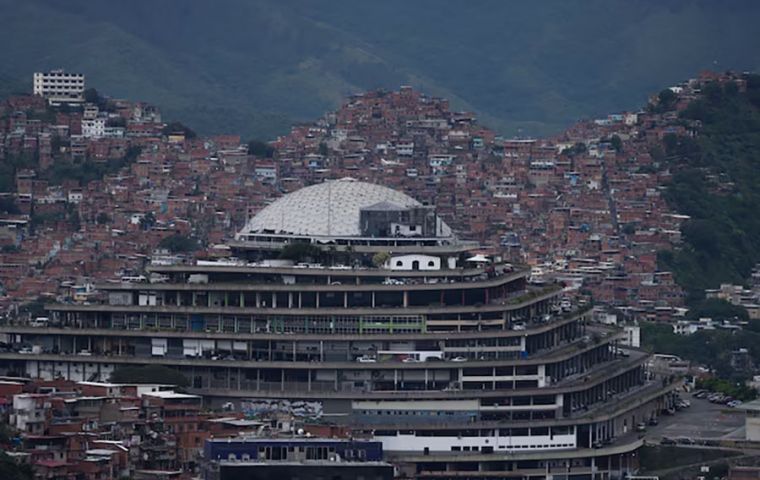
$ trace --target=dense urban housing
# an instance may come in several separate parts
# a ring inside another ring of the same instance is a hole
[[[159,364],[173,368],[189,379],[188,394],[203,395],[205,404],[261,411],[297,403],[303,415],[382,445],[382,460],[394,465],[396,477],[437,478],[567,478],[593,475],[599,478],[623,478],[638,469],[637,449],[643,444],[635,428],[673,407],[677,383],[646,368],[648,354],[623,347],[624,331],[588,322],[590,309],[565,297],[561,284],[528,282],[530,271],[455,235],[433,209],[400,192],[378,185],[345,178],[312,185],[281,197],[252,218],[229,245],[233,256],[187,264],[152,262],[145,276],[96,286],[106,294],[103,302],[50,304],[48,317],[37,324],[3,325],[0,330],[33,350],[0,353],[5,374],[100,383],[123,365]],[[216,474],[239,462],[261,459],[265,449],[250,448],[245,459],[231,450],[217,458]]]

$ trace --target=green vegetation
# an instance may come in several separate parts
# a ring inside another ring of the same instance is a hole
[[[248,151],[250,155],[254,155],[259,157],[272,158],[274,154],[275,150],[272,146],[265,142],[258,140],[253,140],[248,143]]]
[[[108,111],[112,110],[107,98],[103,96],[94,88],[87,88],[84,92],[84,98],[86,102],[91,103],[97,105],[100,111]]]
[[[760,333],[748,329],[733,333],[721,330],[708,331],[702,330],[690,335],[678,335],[674,333],[671,325],[645,322],[641,326],[642,347],[655,353],[664,353],[676,355],[684,359],[702,364],[714,370],[719,378],[727,379],[733,382],[744,380],[744,375],[733,370],[730,363],[731,353],[741,348],[747,349],[751,358],[755,364],[760,364]]]
[[[162,365],[147,365],[145,366],[129,366],[116,369],[110,376],[110,381],[116,383],[157,384],[164,384],[175,385],[179,387],[187,387],[189,383],[188,379],[178,371]]]
[[[17,155],[7,154],[4,160],[0,161],[0,192],[12,192],[16,190],[16,175],[17,171],[29,168],[33,168],[37,163],[37,159],[31,155],[23,154]]]
[[[384,252],[378,252],[372,256],[372,265],[378,268],[381,267],[391,258],[391,253],[382,251]]]
[[[750,401],[757,398],[757,391],[749,387],[743,382],[730,381],[725,379],[715,378],[705,378],[707,379],[698,380],[696,385],[698,389],[704,389],[715,392],[719,392],[742,401]]]
[[[677,101],[678,97],[672,90],[668,89],[663,89],[657,96],[657,101],[655,105],[650,105],[650,110],[656,113],[663,113],[672,110],[675,105]]]
[[[166,136],[173,134],[183,134],[186,139],[192,139],[198,137],[195,131],[178,121],[174,121],[167,124],[162,130],[162,134]]]
[[[746,93],[739,92],[735,85],[710,85],[705,88],[703,98],[693,102],[681,115],[686,120],[698,120],[703,124],[698,139],[668,135],[664,140],[664,148],[674,174],[666,193],[669,203],[679,212],[692,217],[682,225],[685,246],[676,252],[662,252],[658,258],[662,267],[673,271],[677,282],[687,290],[689,304],[693,304],[702,298],[704,289],[717,287],[726,282],[741,284],[745,282],[754,266],[760,259],[760,216],[756,213],[760,200],[760,90],[760,76],[748,76]]]
[[[279,257],[281,259],[291,260],[296,263],[303,262],[320,262],[325,257],[325,253],[318,247],[309,243],[292,243],[283,247],[280,252]]]
[[[734,305],[722,299],[711,298],[703,300],[693,306],[689,312],[689,318],[696,320],[700,318],[711,318],[715,320],[749,321],[749,316],[747,310],[740,306]]]
[[[36,299],[21,306],[19,310],[20,315],[27,315],[32,318],[46,315],[46,311],[44,307],[46,303],[46,298],[41,296]]]
[[[404,83],[452,100],[453,108],[477,111],[479,119],[506,134],[540,134],[558,131],[575,120],[637,106],[664,84],[680,81],[720,61],[718,68],[752,69],[760,65],[760,51],[747,47],[760,43],[757,26],[760,9],[758,2],[628,2],[623,0],[576,2],[459,2],[438,0],[365,2],[346,0],[226,0],[218,2],[160,0],[135,0],[128,2],[94,2],[87,0],[0,0],[0,15],[5,21],[0,33],[0,43],[5,46],[0,74],[29,89],[31,71],[59,66],[87,74],[87,83],[117,98],[143,99],[161,106],[167,118],[181,118],[202,133],[240,133],[246,138],[270,138],[288,131],[293,122],[316,118],[339,105],[347,95],[373,88],[395,89]]]
[[[19,464],[12,458],[4,452],[0,451],[0,477],[4,480],[32,480],[34,477],[31,466],[27,464]]]
[[[173,253],[186,253],[196,251],[199,247],[198,242],[193,238],[179,234],[175,234],[161,240],[159,243],[159,247],[167,249]]]
[[[12,198],[0,198],[0,213],[11,214],[19,214],[22,213]]]
[[[142,230],[148,230],[154,226],[157,221],[153,212],[147,212],[140,220],[139,224]]]

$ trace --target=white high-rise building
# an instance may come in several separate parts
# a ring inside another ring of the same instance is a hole
[[[84,101],[85,77],[83,74],[71,73],[70,74],[60,69],[47,72],[36,72],[33,76],[33,93],[44,97],[48,100],[50,104],[57,105],[64,103],[81,103]]]

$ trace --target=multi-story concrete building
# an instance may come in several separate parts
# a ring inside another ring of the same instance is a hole
[[[63,70],[59,69],[46,72],[37,72],[33,74],[33,93],[46,98],[50,104],[54,105],[67,104],[78,104],[84,102],[85,77],[83,74],[73,73],[68,73]]]
[[[590,312],[563,299],[561,286],[545,283],[537,287],[526,282],[530,272],[478,252],[477,245],[459,240],[434,211],[404,194],[379,186],[346,179],[314,185],[284,196],[254,216],[231,244],[235,259],[184,265],[151,265],[149,282],[100,285],[107,299],[103,304],[58,304],[50,306],[50,323],[43,328],[19,325],[0,327],[21,348],[37,348],[42,354],[0,353],[0,364],[7,371],[35,377],[83,380],[105,379],[119,366],[152,363],[169,366],[183,373],[191,383],[190,393],[204,395],[209,402],[300,404],[299,408],[382,442],[384,455],[402,477],[471,478],[621,478],[637,469],[637,449],[643,444],[635,429],[671,407],[676,384],[646,370],[647,353],[620,347],[625,333],[617,328],[588,323]]]

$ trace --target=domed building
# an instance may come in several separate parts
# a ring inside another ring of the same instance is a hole
[[[190,380],[190,391],[204,396],[212,404],[232,402],[243,411],[251,405],[297,405],[300,413],[382,443],[383,457],[394,464],[399,478],[622,478],[636,471],[641,440],[635,431],[638,424],[656,420],[661,411],[672,406],[676,385],[646,369],[647,353],[622,347],[622,330],[589,323],[589,309],[565,300],[560,284],[531,285],[527,280],[529,273],[458,239],[434,211],[399,191],[344,178],[305,188],[276,200],[249,221],[230,245],[236,258],[185,265],[151,265],[147,272],[162,282],[99,285],[106,298],[103,304],[54,304],[49,327],[40,330],[29,326],[2,326],[0,331],[50,352],[32,357],[0,352],[3,368],[40,378],[106,379],[118,365],[162,364],[178,370]],[[75,354],[84,348],[89,353],[85,360]]]
[[[350,246],[382,246],[441,245],[457,243],[450,229],[435,213],[434,208],[422,204],[405,194],[379,185],[344,178],[310,186],[284,196],[277,200],[254,216],[236,236],[237,246],[241,247],[248,241],[254,245],[273,244],[278,248],[284,243],[301,242]]]
[[[341,238],[362,237],[369,233],[366,226],[361,223],[362,213],[371,211],[402,212],[409,214],[417,211],[432,213],[432,209],[424,207],[416,200],[401,192],[379,185],[344,178],[310,186],[284,196],[265,208],[249,221],[236,238],[243,239],[259,234],[288,235],[299,237],[334,239]],[[426,236],[439,237],[451,237],[451,229],[439,220],[430,231],[424,232]],[[419,237],[424,234],[420,230]],[[388,232],[391,237],[394,232]]]

